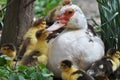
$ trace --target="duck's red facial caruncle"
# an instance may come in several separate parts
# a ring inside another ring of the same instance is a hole
[[[60,15],[57,16],[57,20],[60,20],[62,24],[67,24],[69,20],[73,15],[75,11],[71,8],[67,8],[69,9],[66,9],[66,11]]]
[[[62,27],[66,25],[67,25],[67,24],[72,16],[73,16],[75,12],[74,9],[70,8],[67,8],[64,12],[57,16],[57,18],[56,22],[53,22],[55,23],[46,30],[50,32],[57,30]]]

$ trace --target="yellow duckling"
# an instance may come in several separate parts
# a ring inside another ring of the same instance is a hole
[[[62,80],[94,80],[91,76],[87,75],[83,70],[79,70],[73,66],[72,62],[68,60],[63,60],[60,65],[60,69],[62,70]]]
[[[37,43],[35,47],[35,50],[40,52],[40,56],[37,58],[39,63],[44,63],[46,66],[48,58],[48,56],[47,58],[48,48],[48,42],[47,44],[46,39],[48,36],[49,35],[48,32],[47,32],[44,30],[39,30],[39,32],[38,30],[36,34],[37,42]]]
[[[19,61],[18,60],[18,65],[33,66],[34,66],[38,64],[38,62],[37,57],[40,56],[40,52],[38,51],[32,51],[30,54],[24,57]]]
[[[90,76],[91,75],[97,79],[98,80],[104,80],[102,79],[107,80],[111,79],[109,78],[111,75],[112,74],[120,67],[120,59],[119,61],[120,57],[120,52],[118,50],[114,49],[109,49],[107,53],[107,56],[104,57],[100,60],[99,60],[92,64],[92,67],[91,65],[90,70],[89,68],[87,72]]]
[[[23,41],[20,47],[19,53],[18,54],[18,58],[22,58],[22,55],[24,57],[28,55],[29,55],[29,53],[35,49],[35,46],[37,42],[37,40],[35,35],[37,31],[41,29],[45,29],[46,25],[46,21],[45,20],[40,18],[41,19],[37,19],[34,23],[33,26],[29,29],[23,37]]]
[[[16,47],[11,43],[6,43],[1,46],[1,51],[2,55],[6,55],[11,58],[11,61],[7,64],[11,64],[9,65],[12,66],[14,65],[14,61],[16,57]]]
[[[48,33],[46,31],[42,30],[38,30],[36,33],[37,42],[34,50],[32,51],[30,52],[32,53],[28,53],[30,54],[26,56],[21,59],[21,61],[19,61],[19,65],[20,64],[28,66],[32,66],[36,65],[40,63],[42,63],[46,65],[47,63],[48,58],[47,57],[48,49],[48,45],[46,41],[47,36],[48,38]]]

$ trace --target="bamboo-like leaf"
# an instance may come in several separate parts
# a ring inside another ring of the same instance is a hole
[[[107,24],[113,20],[119,13],[117,11],[110,19],[101,25],[102,26]]]
[[[101,26],[102,34],[101,32],[102,39],[104,42],[106,51],[110,48],[116,48],[120,50],[120,35],[119,37],[120,33],[120,0],[96,0],[98,3],[99,10],[100,14],[101,22]]]

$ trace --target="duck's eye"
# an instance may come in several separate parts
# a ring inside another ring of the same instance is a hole
[[[58,21],[55,23],[59,24],[61,22]]]
[[[73,12],[72,11],[68,11],[68,14],[72,14]]]

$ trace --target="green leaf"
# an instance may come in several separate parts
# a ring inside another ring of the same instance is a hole
[[[120,33],[120,13],[119,15],[120,11],[120,0],[97,0],[99,8],[100,15],[101,21],[101,32],[102,30],[101,35],[101,37],[104,42],[105,46],[105,48],[106,52],[109,48],[115,48],[119,50],[120,50],[120,44],[119,40],[120,42],[120,37],[118,36]]]
[[[11,60],[11,58],[9,56],[5,55],[1,55],[0,58],[4,58],[6,60]]]
[[[18,69],[23,71],[27,69],[29,67],[22,65],[18,65]]]
[[[49,12],[51,10],[57,6],[61,1],[62,0],[56,0],[58,1],[54,0],[36,0],[35,3],[35,16],[39,17],[43,17],[47,15]]]
[[[19,75],[18,78],[18,80],[26,80],[23,76]]]
[[[18,75],[14,73],[10,74],[10,75],[8,79],[9,80],[18,80]]]

